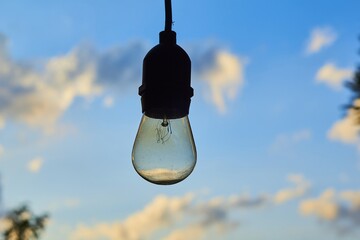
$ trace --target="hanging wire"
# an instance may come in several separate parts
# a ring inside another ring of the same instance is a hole
[[[171,0],[165,0],[165,31],[172,31],[172,26],[173,22],[172,17],[172,9]]]

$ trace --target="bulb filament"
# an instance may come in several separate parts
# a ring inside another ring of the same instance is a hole
[[[163,120],[158,122],[156,129],[156,135],[157,143],[161,143],[163,144],[169,140],[171,136],[172,132],[171,125],[170,121],[168,119],[164,118]]]

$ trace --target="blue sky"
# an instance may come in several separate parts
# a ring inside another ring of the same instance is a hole
[[[358,63],[360,18],[358,14],[360,2],[356,1],[251,1],[187,1],[173,0],[174,28],[178,35],[178,42],[189,54],[192,60],[192,84],[195,90],[189,116],[198,152],[197,166],[189,178],[174,186],[157,186],[146,182],[136,174],[131,163],[132,146],[141,117],[141,108],[137,88],[140,84],[142,60],[148,50],[156,44],[164,23],[163,1],[36,1],[5,1],[0,2],[0,167],[5,208],[12,208],[24,202],[30,203],[35,212],[50,212],[51,220],[43,239],[97,240],[176,239],[250,239],[353,240],[359,238],[360,194],[360,143],[357,133],[360,128],[353,124],[354,113],[340,107],[350,101],[351,93],[343,85],[351,76]]]

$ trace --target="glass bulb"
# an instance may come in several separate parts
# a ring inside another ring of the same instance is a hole
[[[189,121],[187,116],[179,119],[156,119],[148,117],[144,114],[141,121],[132,151],[132,162],[135,169],[139,175],[148,181],[156,184],[165,185],[175,184],[183,180],[191,174],[195,166],[197,157],[195,145]]]

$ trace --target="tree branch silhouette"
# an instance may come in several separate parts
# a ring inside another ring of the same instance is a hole
[[[360,105],[355,104],[356,100],[360,100],[360,65],[359,65],[356,70],[354,74],[353,79],[350,81],[345,83],[345,86],[352,91],[352,96],[349,104],[345,105],[345,108],[348,109],[352,109],[356,111],[356,123],[359,124],[360,124]],[[359,36],[359,40],[360,42],[360,38]],[[360,52],[359,50],[359,54],[360,56]]]
[[[3,240],[35,240],[40,239],[40,235],[45,229],[47,221],[50,215],[46,214],[36,216],[29,208],[27,205],[23,205],[10,211],[5,215],[4,220],[6,224],[6,229],[2,232]]]

